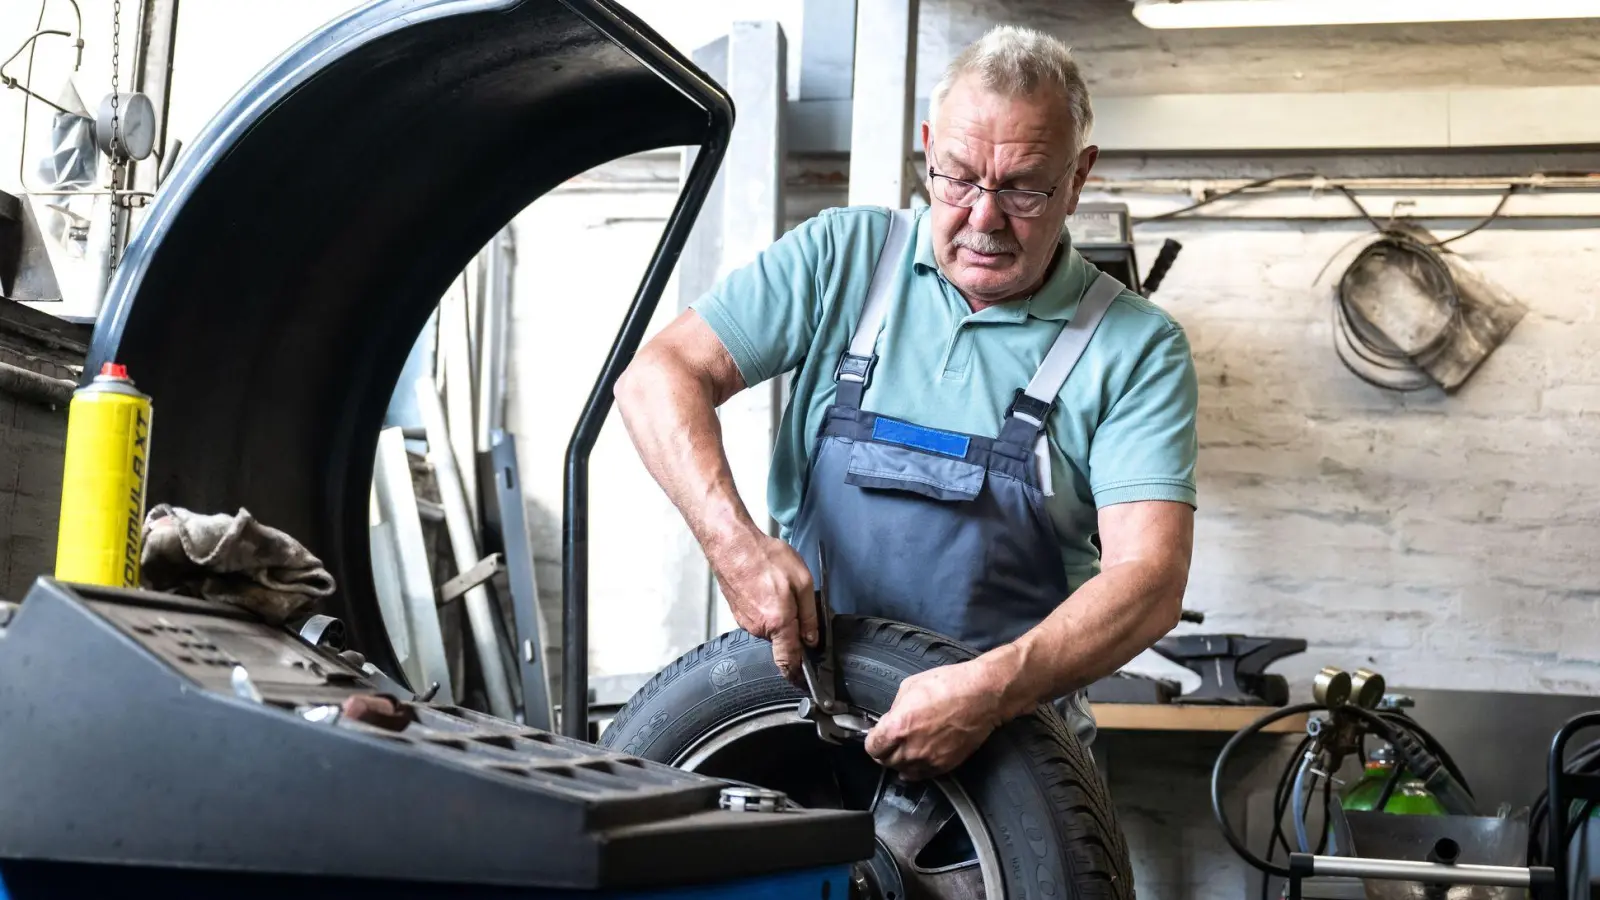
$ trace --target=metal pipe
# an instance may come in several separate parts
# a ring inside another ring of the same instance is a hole
[[[1300,850],[1307,853],[1313,852],[1310,842],[1306,821],[1307,809],[1307,798],[1305,794],[1305,781],[1316,755],[1313,750],[1307,750],[1304,754],[1293,782],[1292,816],[1294,829]],[[1310,790],[1315,790],[1314,784]]]
[[[375,580],[381,564],[377,544],[385,544],[394,557],[389,561],[393,576],[392,589],[399,602],[404,619],[389,626],[391,643],[398,645],[402,639],[410,652],[396,654],[410,659],[406,674],[412,677],[412,688],[420,693],[428,690],[431,682],[439,684],[438,702],[454,703],[457,695],[439,622],[437,592],[427,555],[422,521],[403,435],[397,427],[381,431],[374,463],[373,490],[384,528],[374,550]]]
[[[165,150],[158,160],[158,168],[156,178],[156,186],[158,187],[165,182],[184,146],[183,140],[172,139],[167,145]]]
[[[133,89],[146,95],[151,101],[156,115],[154,145],[159,150],[166,148],[176,39],[180,0],[143,0],[134,55]],[[166,167],[163,160],[147,162],[130,161],[130,185],[153,192],[160,183],[160,169]]]
[[[1516,867],[1462,864],[1454,865],[1398,860],[1346,857],[1312,856],[1310,874],[1319,877],[1348,877],[1421,882],[1453,885],[1462,884],[1525,888],[1539,884],[1551,870],[1540,867]]]
[[[708,112],[707,136],[690,170],[681,193],[601,373],[592,390],[570,440],[565,459],[563,542],[563,700],[560,730],[569,737],[586,740],[588,733],[588,556],[588,460],[613,402],[614,385],[636,352],[726,152],[734,116],[731,100],[720,87],[659,49],[637,26],[606,6],[573,4],[568,6],[614,40],[620,47]]]
[[[496,234],[484,251],[485,262],[479,287],[480,305],[478,319],[477,388],[475,426],[475,440],[477,452],[484,455],[492,450],[491,435],[503,429],[505,386],[505,359],[513,264],[512,235],[509,226]]]
[[[1437,177],[1286,177],[1258,187],[1254,194],[1282,191],[1314,191],[1344,188],[1359,190],[1503,190],[1511,186],[1551,190],[1600,190],[1600,178],[1593,176],[1551,176],[1536,174],[1529,176],[1485,177],[1479,176]],[[1241,188],[1254,183],[1253,179],[1233,178],[1166,178],[1132,179],[1090,178],[1083,189],[1089,192],[1175,193],[1195,196],[1207,191],[1221,192]]]
[[[428,436],[429,458],[434,466],[457,572],[466,572],[479,562],[479,554],[460,472],[456,464],[443,407],[432,377],[425,375],[416,381],[416,400]],[[491,714],[504,719],[514,719],[515,711],[499,638],[498,618],[485,588],[480,584],[465,592],[465,603],[474,645],[482,671]]]
[[[6,363],[0,361],[0,392],[9,393],[40,404],[52,406],[68,405],[77,386],[73,381],[56,378]]]
[[[561,721],[563,735],[580,739],[587,738],[588,514],[588,464],[595,442],[614,401],[613,390],[624,368],[633,358],[682,249],[696,213],[719,167],[725,148],[725,137],[720,147],[708,143],[695,160],[684,189],[602,371],[590,395],[567,449],[566,460],[563,541],[563,701]]]
[[[64,196],[68,197],[89,196],[112,196],[154,198],[154,194],[148,191],[95,189],[97,190],[61,190],[45,191],[25,190],[20,193],[26,196]]]

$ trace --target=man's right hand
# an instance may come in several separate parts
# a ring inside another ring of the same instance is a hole
[[[755,536],[738,549],[723,553],[713,564],[721,589],[739,626],[751,634],[771,642],[775,665],[786,678],[797,685],[803,685],[801,642],[814,646],[817,640],[817,608],[811,573],[797,552],[781,540],[762,534]]]

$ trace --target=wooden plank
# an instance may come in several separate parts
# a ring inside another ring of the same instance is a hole
[[[1094,704],[1091,708],[1098,727],[1102,731],[1181,731],[1236,732],[1277,708],[1250,706],[1209,706],[1170,704]],[[1273,723],[1263,729],[1263,733],[1304,733],[1308,714],[1298,714]]]

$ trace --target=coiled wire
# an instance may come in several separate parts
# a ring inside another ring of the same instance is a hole
[[[1372,385],[1389,390],[1410,392],[1436,384],[1422,367],[1439,355],[1464,325],[1457,283],[1439,251],[1408,233],[1391,229],[1381,229],[1378,238],[1363,248],[1343,273],[1334,296],[1334,345],[1340,361],[1351,373]],[[1438,326],[1410,347],[1399,347],[1368,318],[1354,298],[1368,290],[1383,267],[1398,270],[1445,311]]]

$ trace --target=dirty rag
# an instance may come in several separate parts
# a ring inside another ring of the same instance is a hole
[[[243,507],[237,514],[198,514],[184,508],[161,504],[148,511],[143,530],[142,574],[145,587],[230,604],[247,610],[274,624],[283,624],[305,612],[319,600],[334,593],[335,582],[320,560],[290,535],[260,523]]]

